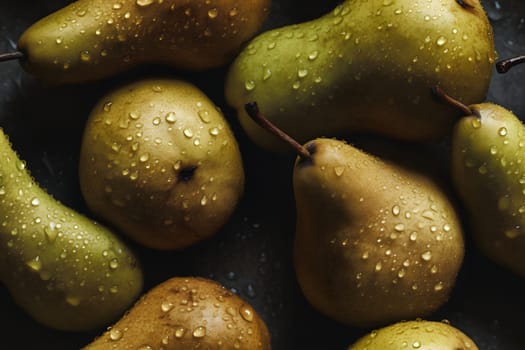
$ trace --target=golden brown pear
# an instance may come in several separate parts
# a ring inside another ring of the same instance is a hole
[[[107,350],[111,349],[128,350],[148,350],[152,349],[179,350],[195,349],[222,350],[236,349],[245,350],[271,350],[270,336],[264,321],[248,303],[216,282],[207,279],[191,277],[185,278],[178,277],[169,279],[153,288],[119,321],[92,343],[85,347],[84,350]]]

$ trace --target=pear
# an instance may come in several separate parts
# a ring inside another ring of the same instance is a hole
[[[87,205],[96,215],[139,243],[148,247],[162,250],[181,249],[210,237],[219,231],[233,213],[244,191],[244,172],[241,154],[234,135],[222,113],[204,93],[193,84],[177,79],[159,79],[151,78],[128,83],[106,94],[93,109],[86,123],[80,152],[79,169],[80,186]]]
[[[300,152],[293,171],[293,186],[296,205],[296,230],[294,248],[294,263],[298,282],[307,300],[320,312],[340,322],[359,327],[369,327],[403,319],[422,317],[435,311],[448,300],[463,260],[464,248],[462,229],[453,204],[442,188],[427,176],[364,152],[340,140],[323,138],[317,138],[302,146],[294,141],[294,148]],[[256,105],[247,104],[247,113],[257,120],[263,118]]]
[[[4,132],[0,130],[0,223],[0,279],[7,287],[15,302],[37,321],[49,327],[71,331],[89,330],[108,325],[119,317],[135,301],[142,289],[142,272],[135,256],[117,236],[107,229],[60,203],[38,186],[26,169],[26,164],[17,156]]]
[[[413,321],[405,321],[396,323],[371,332],[367,335],[362,337],[354,344],[347,349],[349,350],[397,350],[405,348],[432,350],[478,350],[478,348],[472,339],[459,329],[445,322],[430,321],[418,319]]]
[[[246,102],[257,101],[273,123],[301,143],[320,136],[348,134],[354,132],[371,132],[406,140],[425,140],[441,138],[451,128],[456,115],[454,110],[433,100],[428,88],[438,83],[467,102],[483,100],[487,92],[495,58],[494,40],[491,26],[478,0],[465,1],[453,0],[436,1],[418,0],[346,0],[331,12],[315,20],[264,32],[253,39],[230,66],[225,87],[225,93],[228,104],[235,108],[243,128],[256,144],[269,150],[285,150],[284,145],[252,121],[243,109]]]
[[[39,78],[56,83],[75,83],[101,79],[121,72],[139,64],[164,64],[187,70],[203,70],[218,67],[229,63],[239,51],[242,44],[258,30],[268,15],[270,0],[243,1],[239,0],[118,0],[114,1],[100,0],[79,0],[45,17],[28,28],[19,39],[18,46],[19,53],[12,58],[22,57],[23,68]]]
[[[452,138],[452,159],[451,170],[453,182],[469,218],[471,234],[481,252],[494,261],[525,278],[525,257],[522,253],[525,249],[525,165],[522,161],[525,157],[525,127],[518,117],[506,108],[490,102],[462,106],[465,115],[456,123]],[[461,103],[454,98],[452,102],[461,106]],[[438,90],[442,97],[445,91]]]
[[[149,291],[127,312],[125,316],[90,344],[82,349],[87,350],[131,349],[136,350],[161,349],[179,350],[192,349],[206,349],[213,350],[226,349],[267,350],[271,349],[270,336],[264,321],[250,304],[215,281],[197,277],[173,277],[157,285]]]

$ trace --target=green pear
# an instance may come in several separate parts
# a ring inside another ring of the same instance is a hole
[[[234,135],[222,113],[208,97],[193,84],[178,79],[143,79],[120,87],[104,96],[91,112],[85,127],[80,154],[79,168],[80,186],[87,205],[97,215],[142,245],[161,250],[181,249],[210,237],[219,231],[232,215],[244,189],[244,174],[242,158]]]
[[[0,129],[0,223],[0,280],[6,285],[15,301],[37,321],[49,327],[64,330],[88,330],[106,326],[119,317],[135,301],[142,289],[142,272],[134,255],[112,232],[60,203],[38,186],[28,172],[25,163],[17,156],[4,132]]]
[[[127,312],[125,316],[90,344],[82,349],[87,350],[98,350],[121,349],[144,350],[160,349],[173,350],[199,349],[214,350],[230,349],[249,350],[271,350],[270,336],[264,321],[258,314],[254,308],[241,298],[215,281],[196,277],[174,277],[161,283],[150,290]]]
[[[394,350],[405,349],[438,350],[478,350],[478,348],[472,339],[459,329],[447,323],[443,322],[430,321],[418,319],[413,321],[405,321],[396,323],[371,332],[361,338],[354,344],[347,349],[350,350]]]
[[[170,0],[78,0],[38,21],[27,29],[19,39],[18,48],[23,55],[22,63],[25,69],[39,78],[56,83],[72,83],[96,80],[116,74],[139,64],[166,64],[180,69],[201,70],[222,66],[232,61],[243,43],[259,29],[269,12],[270,0],[186,0],[182,1]]]
[[[295,148],[301,150],[293,171],[293,184],[296,206],[296,233],[294,247],[294,263],[298,282],[307,300],[320,312],[340,322],[359,327],[380,325],[388,322],[425,316],[435,311],[448,300],[463,260],[464,248],[462,229],[454,206],[442,188],[430,178],[413,170],[379,158],[337,139],[318,138]],[[255,117],[258,113],[249,104],[248,113]]]
[[[225,87],[226,101],[237,110],[240,121],[250,138],[260,146],[273,150],[284,149],[283,144],[252,121],[244,110],[244,104],[255,100],[273,123],[301,143],[320,136],[339,135],[354,132],[372,132],[406,140],[426,140],[439,138],[450,130],[457,114],[454,110],[433,100],[428,87],[438,83],[467,102],[475,102],[484,98],[489,86],[495,55],[492,28],[478,0],[467,1],[451,0],[438,1],[416,0],[346,0],[331,12],[315,20],[272,30],[261,34],[253,39],[230,66]]]
[[[469,216],[472,236],[480,250],[494,261],[525,277],[525,196],[525,165],[522,161],[525,157],[525,126],[512,112],[494,103],[486,102],[464,107],[466,115],[457,122],[452,139],[452,162],[451,167],[453,182]]]

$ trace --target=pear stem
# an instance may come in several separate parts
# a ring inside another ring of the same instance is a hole
[[[0,62],[18,59],[20,59],[24,57],[24,55],[23,53],[19,51],[17,51],[13,52],[0,54]]]
[[[474,114],[472,110],[466,105],[459,101],[460,100],[455,99],[447,94],[445,92],[439,85],[436,85],[432,87],[432,93],[443,101],[457,108],[462,111],[465,115],[470,115]]]
[[[251,102],[246,104],[245,105],[245,109],[248,115],[258,124],[268,131],[272,133],[290,145],[298,154],[301,159],[311,159],[311,154],[304,146],[300,144],[294,139],[290,136],[284,132],[272,123],[260,112],[257,102]]]
[[[498,73],[503,74],[507,72],[513,67],[517,65],[525,62],[525,55],[521,55],[523,56],[519,56],[506,59],[500,61],[496,63],[496,69]]]

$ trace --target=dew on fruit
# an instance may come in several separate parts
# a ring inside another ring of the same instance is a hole
[[[256,85],[254,81],[252,80],[249,80],[245,81],[244,85],[246,90],[249,91],[250,91],[254,90]]]
[[[136,4],[141,7],[145,7],[150,5],[154,3],[155,0],[136,0]]]
[[[117,329],[111,329],[109,333],[109,337],[111,341],[117,341],[121,339],[123,334],[121,333],[123,332]]]
[[[195,328],[192,333],[193,337],[198,338],[203,338],[206,334],[206,328],[203,326],[199,326]]]
[[[430,251],[428,251],[424,252],[421,256],[422,260],[426,261],[430,261],[432,257],[432,255]]]

